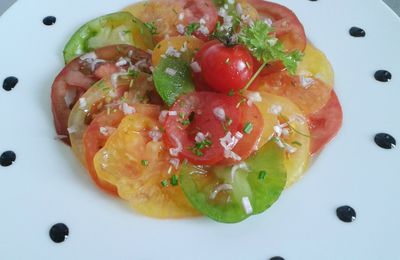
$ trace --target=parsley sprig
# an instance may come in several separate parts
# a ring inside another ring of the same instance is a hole
[[[246,90],[262,70],[269,62],[280,60],[284,65],[290,74],[294,74],[297,68],[297,64],[301,59],[303,55],[301,52],[297,51],[290,52],[286,52],[282,43],[276,38],[270,34],[273,32],[273,28],[263,21],[259,20],[254,22],[254,24],[244,27],[239,34],[238,38],[240,43],[246,46],[255,58],[263,64],[248,83],[245,88]]]

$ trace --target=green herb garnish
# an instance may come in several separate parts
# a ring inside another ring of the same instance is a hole
[[[148,160],[141,160],[141,164],[144,166],[148,166],[149,164]]]
[[[163,187],[167,187],[168,185],[168,181],[167,180],[163,180],[162,182],[161,180],[161,184]]]
[[[149,30],[152,35],[154,35],[158,34],[157,30],[158,30],[156,25],[155,24],[154,20],[153,22],[145,22],[144,24]]]
[[[189,149],[196,155],[200,157],[204,155],[202,151],[203,149],[208,148],[212,145],[212,144],[211,140],[207,139],[204,139],[204,140],[200,142],[196,142],[194,146]]]
[[[259,176],[258,177],[259,180],[264,180],[267,174],[267,172],[263,170],[259,172]]]
[[[297,51],[290,52],[286,52],[282,43],[276,38],[270,34],[273,32],[273,28],[261,20],[257,20],[259,21],[255,21],[253,25],[249,25],[243,28],[239,34],[239,42],[247,47],[254,57],[263,64],[259,69],[253,76],[244,89],[247,89],[262,70],[269,62],[278,61],[282,61],[282,62],[290,74],[294,74],[296,71],[298,62],[300,61],[303,55],[301,52]]]
[[[187,36],[191,36],[194,32],[200,28],[200,23],[196,22],[193,22],[189,24],[186,28],[186,34]]]
[[[171,179],[170,180],[170,184],[173,186],[177,186],[178,184],[178,179],[177,175],[172,175]]]
[[[244,127],[243,130],[244,133],[249,134],[252,132],[253,128],[253,124],[251,122],[247,122]]]

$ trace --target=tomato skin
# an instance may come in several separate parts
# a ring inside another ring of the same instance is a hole
[[[229,92],[231,89],[236,90],[242,89],[250,80],[253,74],[253,59],[250,53],[244,46],[238,45],[232,47],[228,47],[217,41],[212,41],[214,42],[203,46],[196,56],[195,61],[199,63],[201,70],[198,74],[204,79],[205,83],[215,91],[225,93]]]
[[[311,115],[308,118],[311,134],[311,154],[314,155],[321,151],[324,146],[330,141],[331,141],[341,128],[343,119],[343,114],[341,106],[338,98],[335,92],[332,90],[331,97],[326,105],[322,109]]]
[[[307,42],[305,32],[303,26],[295,14],[291,10],[284,6],[275,3],[262,0],[248,0],[248,3],[252,5],[259,13],[263,17],[271,19],[276,33],[277,38],[282,41],[288,52],[289,51],[294,51],[295,50],[304,51]]]
[[[75,59],[65,66],[62,71],[58,74],[53,83],[51,91],[52,109],[56,131],[62,141],[67,144],[70,144],[68,129],[68,119],[73,106],[86,91],[90,87],[102,77],[108,76],[115,72],[116,69],[114,63],[121,57],[128,56],[129,51],[132,51],[131,62],[135,63],[140,60],[146,60],[146,64],[150,65],[150,55],[145,52],[128,45],[112,45],[94,50],[98,59],[102,59],[106,61],[105,63],[101,63],[96,66],[93,72],[91,64],[81,60],[79,57]],[[71,104],[66,104],[66,97],[70,91],[73,95],[72,96]],[[146,67],[142,70],[149,72],[149,68]],[[118,71],[121,69],[119,66]]]
[[[224,159],[224,151],[220,143],[219,139],[226,135],[222,122],[213,114],[214,107],[222,107],[226,115],[233,121],[227,129],[232,129],[237,130],[241,112],[236,109],[236,105],[239,101],[238,98],[210,92],[197,92],[183,96],[177,100],[170,110],[177,113],[177,115],[168,115],[165,121],[164,126],[166,134],[164,139],[168,147],[173,149],[181,146],[182,150],[178,153],[180,158],[184,158],[196,165],[212,165]],[[204,134],[209,133],[212,144],[207,148],[202,150],[203,156],[196,155],[191,149],[195,144],[195,137],[198,132],[202,132]],[[184,126],[180,123],[188,117],[193,112],[195,117],[189,126]],[[180,118],[180,114],[184,115],[184,118]]]
[[[257,106],[253,104],[250,106],[245,103],[238,108],[241,109],[241,116],[240,123],[238,127],[238,130],[243,133],[244,136],[237,144],[232,151],[242,158],[242,160],[246,160],[257,148],[258,143],[261,135],[263,131],[264,125],[263,118],[261,113]],[[239,163],[233,159],[225,159],[218,164],[225,165],[231,165]],[[252,123],[252,131],[248,134],[242,132],[244,128],[247,123]]]
[[[101,133],[101,127],[110,127],[117,128],[124,116],[123,111],[118,110],[110,114],[105,111],[96,116],[88,127],[83,137],[83,142],[85,147],[85,151],[86,167],[92,179],[98,187],[105,191],[111,195],[118,196],[117,188],[113,185],[99,178],[96,172],[93,161],[94,157],[99,150],[104,146],[109,136]]]

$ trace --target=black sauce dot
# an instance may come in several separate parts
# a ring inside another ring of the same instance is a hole
[[[356,213],[354,209],[352,207],[348,206],[340,206],[342,207],[338,207],[336,210],[337,217],[344,222],[348,222],[347,223],[355,221],[356,217]]]
[[[3,89],[7,91],[11,91],[17,84],[18,82],[18,78],[14,77],[15,76],[11,76],[4,79],[3,84]]]
[[[317,0],[308,0],[311,1],[319,1]],[[282,259],[284,258],[279,258]],[[275,260],[274,258],[273,260]],[[271,259],[272,259],[272,258],[271,257]],[[276,258],[276,260],[277,260],[277,259]]]
[[[4,167],[7,167],[11,165],[15,162],[16,158],[16,154],[12,151],[5,151],[7,152],[3,152],[0,157],[0,165]]]
[[[351,27],[349,31],[350,35],[354,37],[364,37],[366,36],[366,32],[361,28],[357,27]]]
[[[48,26],[54,25],[56,22],[56,17],[52,16],[48,16],[43,19],[43,24],[47,25]]]
[[[374,138],[375,143],[380,147],[386,149],[392,149],[396,147],[396,141],[394,137],[386,133],[378,133],[380,134],[376,134]]]
[[[68,237],[69,233],[69,229],[65,224],[61,223],[57,223],[50,228],[49,234],[51,239],[56,243],[60,243],[65,241]]]
[[[387,82],[391,80],[392,78],[392,76],[390,72],[386,70],[379,70],[375,72],[374,76],[377,81],[383,82]]]
[[[278,256],[273,256],[275,257],[270,258],[270,260],[286,260],[282,257]],[[309,0],[311,1],[313,0]]]

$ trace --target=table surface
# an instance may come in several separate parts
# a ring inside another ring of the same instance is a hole
[[[400,0],[382,0],[386,3],[400,16]],[[4,13],[16,0],[0,0],[0,15]]]

